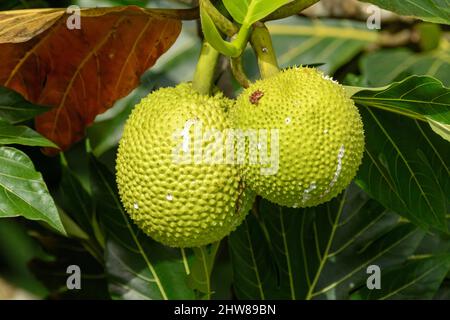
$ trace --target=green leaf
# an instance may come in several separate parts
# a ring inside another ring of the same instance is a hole
[[[373,299],[383,300],[388,299],[416,299],[419,297],[422,299],[431,299],[437,292],[443,280],[450,269],[450,253],[433,257],[411,259],[403,265],[397,266],[389,270],[382,270],[381,283],[381,289],[377,290],[369,290],[366,286],[356,292],[355,295],[357,298],[366,300]]]
[[[412,16],[420,19],[426,21],[437,23],[450,24],[450,7],[448,1],[444,0],[371,0],[361,0],[363,1],[372,3],[384,9],[392,11],[401,15]]]
[[[446,217],[449,211],[450,177],[450,144],[433,133],[426,123],[388,112],[365,107],[361,107],[360,112],[363,120],[366,137],[366,150],[363,161],[357,176],[357,183],[367,192],[385,206],[397,212],[426,229],[433,227],[448,233]]]
[[[433,131],[442,137],[446,140],[450,142],[450,125],[439,122],[432,119],[428,119],[428,122]]]
[[[250,299],[259,300],[283,298],[282,294],[276,289],[278,284],[276,263],[272,256],[270,242],[265,240],[265,225],[261,225],[254,215],[250,214],[239,228],[229,236],[229,242],[230,252],[233,268],[233,284],[235,293],[239,299]]]
[[[90,238],[97,238],[94,226],[96,225],[96,218],[94,215],[93,201],[91,196],[81,183],[79,179],[73,171],[69,169],[64,160],[61,167],[62,171],[61,181],[58,190],[55,195],[55,200],[60,208],[61,208],[79,225],[82,230],[88,234]]]
[[[264,18],[281,7],[287,4],[293,0],[223,0],[223,3],[228,11],[232,16],[234,20],[240,24],[252,25],[254,23]]]
[[[32,162],[25,153],[13,148],[7,147],[0,147],[0,217],[9,217],[22,216],[31,220],[41,220],[65,235],[65,231],[53,200],[49,193],[41,174],[36,171]]]
[[[422,51],[430,51],[438,48],[441,42],[442,36],[443,38],[443,33],[440,26],[436,24],[426,22],[422,22],[417,24],[413,30],[418,33],[419,38],[419,45]]]
[[[0,145],[16,144],[32,146],[51,147],[58,148],[55,144],[42,136],[33,130],[25,126],[15,126],[5,121],[0,119]]]
[[[450,136],[448,133],[450,126],[450,89],[443,86],[441,82],[431,77],[425,76],[412,76],[400,82],[394,83],[386,88],[362,90],[353,95],[352,98],[357,104],[367,107],[377,108],[400,114],[415,119],[423,121],[428,121],[437,132],[445,139],[450,141]]]
[[[340,20],[326,19],[314,20],[303,18],[293,17],[285,20],[275,22],[268,25],[279,60],[280,66],[287,67],[294,65],[299,65],[325,63],[318,68],[328,74],[332,74],[340,67],[347,63],[367,46],[372,43],[376,42],[378,38],[378,33],[367,29],[366,24],[347,20]]]
[[[243,24],[243,23],[248,11],[249,5],[252,1],[253,0],[223,0],[223,3],[228,12],[229,12],[235,21],[241,24]]]
[[[259,205],[258,216],[250,215],[243,224],[229,238],[229,242],[234,272],[234,285],[237,298],[244,299],[342,299],[348,298],[355,285],[367,277],[366,269],[369,265],[376,264],[383,268],[401,263],[414,252],[424,235],[423,231],[408,223],[400,223],[398,215],[385,208],[352,185],[346,193],[328,203],[308,209],[290,209],[277,206],[263,200]]]
[[[0,87],[0,119],[4,120],[10,123],[17,123],[34,118],[35,116],[48,111],[47,107],[38,106],[30,103],[25,100],[20,94],[14,91],[4,87]]]
[[[187,258],[179,249],[169,248],[155,242],[134,225],[121,205],[117,191],[114,176],[101,164],[91,157],[91,180],[97,215],[101,218],[101,222],[106,234],[106,246],[105,250],[106,270],[108,276],[110,293],[114,299],[191,299],[195,298],[194,291],[187,285],[187,276],[189,269]]]
[[[251,25],[260,20],[264,18],[274,12],[281,7],[293,1],[291,0],[252,0],[249,6],[247,14],[243,22],[245,24]]]
[[[238,56],[240,53],[239,49],[231,43],[224,40],[209,14],[205,10],[201,9],[200,11],[202,27],[203,32],[206,40],[218,51],[225,55],[233,57],[234,56]]]
[[[211,283],[211,276],[217,252],[220,246],[220,241],[209,246],[205,246],[193,248],[195,258],[190,269],[189,280],[189,284],[193,289],[197,290],[202,293],[201,298],[210,299],[212,294]]]
[[[387,85],[395,81],[400,81],[409,76],[416,75],[428,75],[440,80],[446,87],[450,87],[450,49],[444,49],[450,47],[446,41],[442,40],[444,44],[442,47],[430,52],[416,54],[407,48],[385,49],[377,51],[364,55],[360,62],[360,67],[363,78],[364,85],[368,87],[379,87]]]

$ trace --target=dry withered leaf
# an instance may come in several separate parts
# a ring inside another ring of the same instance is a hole
[[[81,29],[68,30],[66,23],[68,16],[64,9],[43,9],[0,12],[0,85],[10,88],[20,93],[32,103],[54,107],[50,111],[36,118],[36,130],[57,144],[62,150],[66,150],[75,142],[84,137],[86,127],[93,122],[96,116],[111,107],[115,101],[125,96],[138,85],[140,76],[155,63],[158,58],[170,48],[177,38],[181,30],[181,22],[167,17],[163,12],[130,6],[126,7],[81,9]],[[56,153],[56,149],[45,149],[46,154]]]

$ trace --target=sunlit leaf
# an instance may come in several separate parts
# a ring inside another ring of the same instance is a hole
[[[168,50],[177,38],[181,28],[180,21],[168,19],[156,12],[132,6],[81,10],[81,29],[67,29],[66,22],[69,16],[64,9],[49,9],[0,12],[0,84],[21,93],[26,99],[34,103],[51,106],[52,110],[36,118],[36,127],[39,132],[54,142],[64,150],[84,136],[86,127],[91,124],[96,116],[112,106],[116,100],[128,94],[139,83],[139,78],[162,54]],[[48,154],[56,152],[47,149]]]

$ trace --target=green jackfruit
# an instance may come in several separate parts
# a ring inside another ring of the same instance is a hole
[[[363,125],[358,111],[352,100],[347,97],[343,87],[314,68],[299,67],[286,70],[274,76],[254,83],[239,96],[235,107],[231,110],[230,115],[235,126],[245,132],[253,130],[258,130],[258,149],[266,150],[269,158],[278,159],[278,167],[269,174],[261,170],[274,165],[263,161],[262,153],[258,153],[258,161],[252,163],[249,155],[251,144],[247,143],[247,158],[243,167],[244,180],[248,187],[265,198],[277,204],[290,207],[306,207],[315,206],[330,200],[346,188],[355,176],[363,155],[364,145],[364,136]],[[261,130],[267,130],[267,145],[264,149],[265,141],[262,137]],[[273,131],[278,135],[270,135]]]
[[[166,88],[158,90],[145,98],[136,106],[126,124],[119,148],[116,167],[119,193],[124,207],[136,224],[147,234],[159,242],[172,247],[192,247],[205,245],[219,240],[226,236],[242,222],[250,208],[254,198],[253,194],[245,190],[238,168],[235,164],[205,162],[203,158],[205,153],[218,147],[217,141],[211,138],[197,139],[196,130],[201,130],[202,134],[210,130],[225,131],[230,128],[230,123],[225,111],[233,102],[220,94],[212,97],[201,95],[193,90],[191,84],[183,83],[174,88]],[[203,154],[199,154],[196,150],[202,150]]]

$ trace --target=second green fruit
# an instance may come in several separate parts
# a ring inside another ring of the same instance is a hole
[[[264,174],[261,169],[270,165],[250,162],[248,158],[243,168],[243,173],[247,186],[263,197],[277,204],[290,207],[308,207],[315,206],[330,200],[347,187],[354,177],[361,162],[364,148],[364,138],[363,125],[358,111],[352,100],[347,96],[343,87],[314,68],[299,67],[286,70],[272,77],[254,83],[240,95],[231,113],[233,124],[245,132],[257,129],[259,141],[256,146],[261,150],[266,148],[268,153],[275,151],[279,154],[270,154],[269,158],[278,159],[278,170],[271,174]],[[262,149],[266,142],[261,140],[261,130],[267,131],[269,145]],[[278,132],[278,141],[274,140],[270,132]],[[278,148],[273,149],[271,144],[278,143]]]

